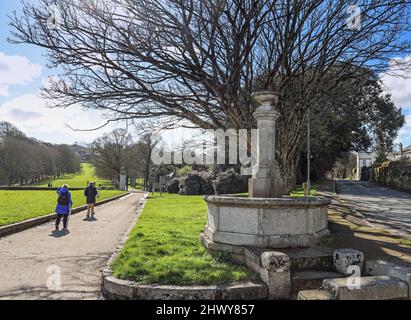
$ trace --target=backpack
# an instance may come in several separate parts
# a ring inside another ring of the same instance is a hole
[[[69,201],[68,194],[66,193],[62,193],[64,194],[60,194],[58,198],[58,205],[64,206],[68,206],[69,205]]]

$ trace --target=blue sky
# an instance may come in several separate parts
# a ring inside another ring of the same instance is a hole
[[[103,115],[75,108],[66,109],[53,109],[47,108],[46,102],[39,97],[39,90],[46,82],[48,77],[57,74],[57,70],[51,70],[46,67],[47,60],[44,56],[45,51],[38,47],[27,45],[14,45],[7,42],[7,38],[10,36],[7,16],[14,10],[20,13],[21,5],[20,0],[0,0],[0,120],[5,120],[14,124],[28,136],[54,143],[65,143],[84,142],[89,143],[99,136],[114,129],[113,124],[97,131],[87,132],[75,132],[66,125],[78,129],[89,129],[97,127],[106,122]],[[38,0],[31,0],[33,4]],[[120,124],[115,127],[120,127],[124,124]]]
[[[91,142],[94,138],[112,130],[113,125],[100,130],[91,132],[75,132],[68,128],[65,124],[81,129],[88,129],[96,127],[104,123],[103,115],[79,109],[48,109],[45,101],[38,96],[39,89],[46,83],[48,77],[54,75],[58,70],[50,70],[46,67],[47,61],[44,56],[45,50],[33,46],[25,45],[13,45],[6,42],[9,34],[8,20],[6,16],[14,10],[20,11],[21,5],[19,0],[0,0],[0,120],[6,120],[16,125],[29,136],[53,143]],[[411,79],[405,79],[384,75],[382,78],[386,87],[386,91],[392,94],[393,100],[397,106],[402,108],[408,122],[401,131],[397,140],[405,145],[411,145]],[[411,40],[411,32],[405,36]],[[35,4],[37,0],[30,0]],[[411,59],[404,56],[403,59]],[[411,76],[408,72],[405,76]]]

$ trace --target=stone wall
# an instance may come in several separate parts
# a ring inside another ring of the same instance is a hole
[[[390,161],[382,163],[380,166],[372,168],[371,176],[370,180],[373,182],[376,182],[384,186],[392,187],[397,189],[411,192],[411,161],[403,161]]]

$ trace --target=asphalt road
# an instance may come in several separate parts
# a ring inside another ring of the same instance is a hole
[[[132,193],[131,195],[96,208],[96,219],[85,219],[86,212],[81,212],[71,217],[69,227],[69,232],[53,232],[54,225],[50,223],[9,236],[0,239],[0,299],[27,299],[31,300],[52,299],[101,299],[100,290],[101,272],[121,239],[135,218],[139,204],[139,200],[144,196],[140,193]]]
[[[340,198],[351,207],[360,213],[372,224],[383,228],[390,232],[407,239],[411,239],[411,193],[403,192],[386,187],[383,187],[373,183],[352,181],[337,181],[337,188]]]

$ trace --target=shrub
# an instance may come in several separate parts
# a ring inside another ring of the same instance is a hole
[[[181,168],[176,171],[176,174],[177,178],[185,177],[186,176],[193,171],[193,168],[190,166],[185,166]]]
[[[411,191],[411,162],[407,161],[389,161],[381,164],[381,166],[373,168],[371,174],[371,181],[379,183],[386,186],[406,191]]]
[[[205,195],[214,194],[213,180],[214,176],[210,173],[206,172],[193,172],[180,179],[179,190],[179,195]]]
[[[239,174],[233,169],[230,169],[224,172],[219,173],[213,183],[216,194],[228,194],[243,193],[248,191],[248,183],[247,178]]]
[[[181,195],[200,195],[223,194],[228,194],[243,193],[248,191],[248,183],[247,178],[239,174],[234,169],[230,169],[216,175],[211,172],[192,172],[179,179],[179,189],[178,193]],[[173,185],[174,190],[177,188]]]
[[[179,194],[182,195],[200,195],[201,193],[201,189],[202,179],[198,173],[197,172],[193,172],[188,174],[180,179],[179,190]]]
[[[179,179],[175,178],[170,183],[167,188],[167,192],[171,194],[178,194],[180,189],[179,190],[179,186],[180,182]]]
[[[213,181],[215,178],[215,177],[212,173],[208,172],[202,172],[200,173],[201,181],[201,194],[204,195],[210,195],[215,194],[215,190],[214,188]]]

